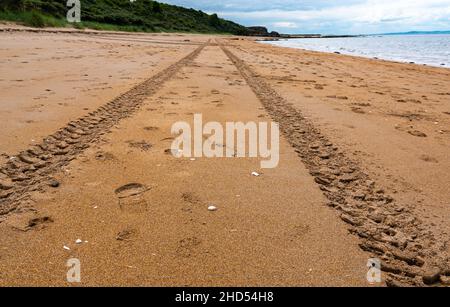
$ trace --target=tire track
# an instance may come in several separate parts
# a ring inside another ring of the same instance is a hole
[[[381,269],[387,274],[385,281],[388,286],[419,286],[439,284],[443,279],[447,279],[450,274],[449,259],[444,256],[442,245],[427,229],[426,225],[415,217],[410,209],[398,203],[381,188],[353,161],[347,157],[318,130],[311,121],[305,119],[301,113],[280,95],[242,60],[225,47],[220,45],[223,51],[234,64],[272,118],[279,123],[282,132],[293,147],[328,200],[328,205],[338,211],[342,220],[349,225],[349,232],[356,235],[362,240],[359,245],[361,249],[380,259],[382,263]]]
[[[48,183],[50,175],[66,165],[98,139],[121,120],[131,115],[141,106],[145,99],[155,94],[162,85],[176,74],[180,69],[188,64],[198,56],[208,43],[202,45],[185,57],[167,68],[87,115],[69,123],[55,133],[44,138],[42,142],[12,157],[5,165],[0,168],[0,218],[18,208],[22,200],[27,197],[27,192],[38,190]]]

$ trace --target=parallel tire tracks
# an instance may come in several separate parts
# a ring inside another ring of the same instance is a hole
[[[87,115],[69,123],[55,133],[44,138],[42,142],[12,157],[5,165],[0,168],[0,218],[19,207],[21,200],[27,197],[27,192],[37,190],[47,183],[51,174],[59,170],[87,148],[121,120],[131,115],[141,106],[145,99],[155,94],[162,85],[171,78],[183,67],[195,59],[206,45],[202,45],[185,57],[167,68]]]
[[[349,225],[349,231],[361,239],[360,248],[370,253],[381,260],[381,268],[387,275],[386,282],[388,286],[399,286],[439,284],[441,277],[445,278],[450,275],[447,259],[440,255],[439,244],[427,229],[423,222],[417,219],[411,211],[397,202],[383,191],[355,162],[351,160],[333,144],[308,120],[294,107],[280,95],[242,60],[235,55],[225,46],[221,45],[222,50],[234,64],[273,119],[279,123],[282,132],[298,154],[328,200],[328,205],[338,211],[342,220]]]

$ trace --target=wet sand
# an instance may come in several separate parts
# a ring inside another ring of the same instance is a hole
[[[245,39],[192,35],[107,34],[0,32],[0,74],[2,130],[0,141],[3,159],[0,177],[0,285],[66,285],[67,259],[79,258],[82,266],[82,285],[225,286],[366,286],[367,260],[373,257],[382,259],[384,284],[392,286],[435,284],[444,286],[447,280],[449,225],[449,92],[450,70],[272,47]],[[178,121],[192,122],[194,113],[202,113],[204,121],[278,121],[282,132],[279,167],[260,170],[260,159],[178,159],[167,153],[172,141],[171,125]],[[212,204],[218,211],[207,211]],[[262,175],[258,177],[250,175],[255,171]]]

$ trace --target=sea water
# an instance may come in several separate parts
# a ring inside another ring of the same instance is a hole
[[[289,39],[285,40],[264,42],[278,46],[296,48],[316,51],[333,53],[337,52],[343,54],[403,62],[429,65],[450,68],[450,34],[436,34],[434,35],[386,35],[339,38],[321,38]]]

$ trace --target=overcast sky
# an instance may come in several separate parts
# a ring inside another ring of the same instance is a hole
[[[276,0],[272,1],[264,0],[159,0],[168,3],[202,10],[208,13],[217,13],[221,17],[235,21],[246,26],[259,25],[265,26],[272,30],[288,33],[352,34],[359,34],[397,32],[401,32],[413,30],[450,30],[450,0],[311,0]]]

